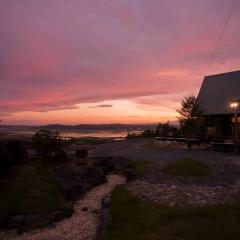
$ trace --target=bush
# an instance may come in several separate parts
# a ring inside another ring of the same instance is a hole
[[[1,142],[0,145],[0,168],[3,169],[19,164],[26,162],[28,158],[27,150],[26,149],[23,142],[19,140],[9,140],[11,141]]]
[[[7,147],[10,157],[11,161],[15,164],[21,163],[25,162],[28,158],[27,150],[26,149],[23,142],[19,140],[12,140],[7,143]]]
[[[53,162],[63,162],[67,160],[67,158],[68,160],[67,155],[64,150],[60,149],[53,151],[50,153],[49,154],[48,158],[47,156],[48,161]]]
[[[36,148],[39,154],[39,155],[43,157],[43,159],[48,160],[47,158],[51,156],[52,152],[61,150],[62,142],[60,138],[59,133],[55,132],[51,132],[50,130],[40,130],[34,135],[32,140],[33,142],[33,147]]]
[[[180,114],[178,118],[181,130],[184,135],[190,137],[203,137],[207,134],[206,122],[205,118],[203,116],[205,111],[202,107],[202,105],[198,100],[196,96],[190,95],[191,96],[186,96],[181,103],[181,107],[176,111]]]
[[[10,166],[11,164],[10,157],[6,147],[3,143],[0,143],[0,169],[4,169]]]
[[[163,123],[159,123],[155,132],[155,136],[158,137],[178,137],[180,136],[180,132],[178,128],[174,126],[171,126],[168,121],[167,123],[161,124]]]

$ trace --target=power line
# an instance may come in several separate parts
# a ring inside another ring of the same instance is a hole
[[[232,5],[230,9],[226,19],[223,25],[223,27],[218,38],[214,49],[210,57],[209,63],[208,64],[206,68],[205,75],[207,75],[209,70],[210,70],[210,66],[211,67],[216,56],[217,51],[221,41],[222,41],[222,39],[224,35],[226,29],[230,21],[236,4],[237,0],[233,0]]]

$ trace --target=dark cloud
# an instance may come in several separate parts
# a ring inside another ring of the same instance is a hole
[[[99,104],[101,105],[93,106],[89,106],[89,108],[111,108],[114,106],[111,104]]]

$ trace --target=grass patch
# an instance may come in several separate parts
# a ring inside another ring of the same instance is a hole
[[[138,177],[139,176],[143,176],[147,171],[147,161],[135,161],[131,160],[130,162],[129,160],[129,167],[133,168],[135,171]]]
[[[58,184],[51,180],[42,168],[41,165],[24,165],[20,166],[17,166],[12,169],[13,173],[12,177],[7,184],[0,189],[0,213],[6,213],[10,215],[25,214],[36,214],[38,213],[54,211],[60,208],[60,188]]]
[[[191,208],[181,208],[173,207],[173,208],[155,203],[151,201],[144,201],[137,198],[131,194],[123,187],[118,187],[113,193],[111,203],[112,222],[108,227],[103,237],[104,240],[131,240],[135,239],[142,240],[220,240],[233,240],[240,239],[240,205],[221,205],[201,207]]]
[[[164,167],[163,166],[162,172],[172,176],[181,176],[185,177],[190,176],[206,176],[210,174],[212,172],[208,165],[205,164],[199,161],[192,159],[180,159],[182,160],[178,160]]]

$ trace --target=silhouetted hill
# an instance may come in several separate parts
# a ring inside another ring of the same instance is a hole
[[[151,129],[155,129],[157,125],[158,124],[85,124],[71,125],[53,124],[49,124],[51,125],[37,126],[16,125],[0,125],[0,131],[1,129],[10,130],[32,130],[45,129],[63,131],[72,131],[76,130],[83,131],[91,131],[95,130],[100,131],[104,131],[111,130],[115,131],[120,130],[125,130],[127,131],[132,130]]]

